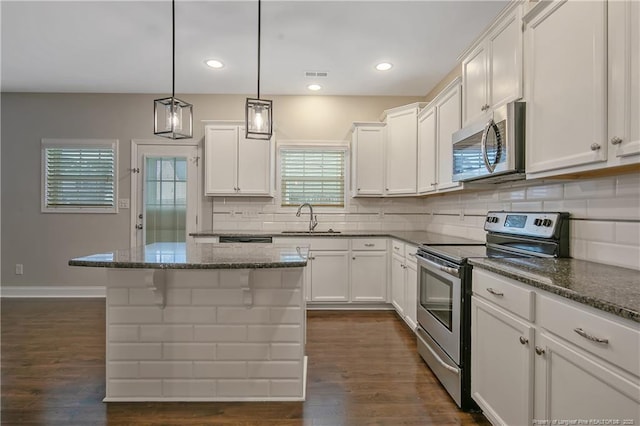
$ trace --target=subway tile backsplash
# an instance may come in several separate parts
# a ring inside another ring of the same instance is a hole
[[[484,241],[484,217],[489,210],[526,211],[566,211],[571,213],[571,257],[636,269],[640,269],[640,173],[631,174],[583,180],[522,182],[492,186],[484,186],[480,189],[426,197],[350,199],[346,212],[329,213],[317,208],[319,230],[353,231],[358,230],[384,231],[403,230],[425,230]],[[285,230],[307,230],[309,217],[306,209],[302,217],[295,217],[295,208],[284,212],[273,199],[255,198],[216,198],[206,198],[205,214],[210,220],[209,224],[201,226],[201,230],[278,232]]]

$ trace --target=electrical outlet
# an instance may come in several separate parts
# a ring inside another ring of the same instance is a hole
[[[15,274],[18,275],[23,275],[24,271],[23,264],[16,264],[15,267]]]
[[[129,209],[130,207],[130,199],[125,198],[122,198],[118,199],[118,207],[122,209]]]

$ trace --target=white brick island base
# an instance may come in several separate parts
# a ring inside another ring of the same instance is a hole
[[[306,361],[304,353],[305,329],[304,267],[267,269],[108,269],[107,310],[106,402],[123,401],[299,401],[305,398]]]

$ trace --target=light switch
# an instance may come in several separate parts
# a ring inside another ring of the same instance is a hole
[[[120,199],[118,199],[118,207],[122,209],[129,209],[130,207],[130,199],[122,198]]]

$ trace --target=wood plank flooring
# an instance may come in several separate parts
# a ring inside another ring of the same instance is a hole
[[[103,403],[104,390],[105,310],[104,299],[3,299],[1,303],[1,399],[0,424],[5,425],[264,425],[270,426],[409,425],[489,425],[481,414],[472,414],[460,412],[428,368],[417,355],[415,337],[393,312],[335,312],[312,311],[308,313],[307,353],[309,358],[307,397],[306,402],[259,403]]]

